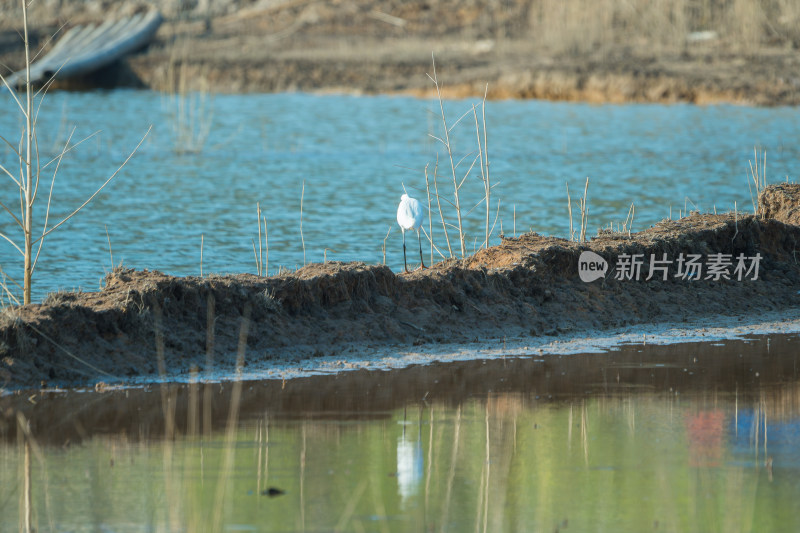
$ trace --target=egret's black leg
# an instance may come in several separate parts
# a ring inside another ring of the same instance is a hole
[[[405,234],[403,229],[402,233],[403,235],[403,242],[404,262],[404,268],[406,273],[408,273],[409,272],[407,267],[406,252]]]
[[[424,269],[426,268],[424,264],[422,251],[421,246],[421,238],[419,230],[417,231],[418,235],[419,247],[421,264],[421,268]]]

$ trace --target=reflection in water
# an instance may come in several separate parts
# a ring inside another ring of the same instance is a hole
[[[411,422],[404,420],[402,434],[397,443],[397,469],[398,491],[404,508],[409,498],[417,494],[419,490],[419,486],[423,476],[424,466],[424,461],[422,443],[422,420],[415,426],[410,426]]]
[[[797,337],[775,337],[715,345],[629,346],[606,355],[564,356],[438,364],[388,372],[361,371],[287,381],[242,383],[238,402],[237,384],[192,384],[96,393],[75,391],[0,398],[0,531],[306,531],[742,531],[799,531],[800,406]]]
[[[725,419],[724,411],[717,409],[711,409],[685,415],[690,459],[689,464],[694,467],[702,466],[709,467],[720,467],[723,456],[723,426]]]

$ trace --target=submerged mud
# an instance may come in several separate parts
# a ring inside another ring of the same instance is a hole
[[[695,214],[679,220],[665,220],[647,230],[631,234],[602,234],[583,244],[532,233],[502,240],[501,244],[462,260],[449,260],[409,274],[396,274],[384,265],[332,262],[308,265],[296,271],[267,278],[247,274],[182,278],[146,270],[119,269],[107,276],[104,289],[95,293],[53,293],[44,303],[6,309],[0,317],[0,386],[10,389],[44,384],[113,383],[140,376],[176,376],[213,367],[230,369],[239,364],[292,361],[311,356],[368,354],[379,347],[407,348],[525,336],[557,335],[569,332],[705,318],[711,327],[721,315],[754,315],[766,311],[796,308],[800,302],[800,269],[796,257],[800,226],[763,216],[776,194],[787,195],[783,187],[771,187],[761,196],[761,216]],[[590,250],[608,264],[604,277],[585,283],[579,274],[579,257]],[[694,257],[705,270],[688,274],[681,260]],[[632,257],[643,262],[639,272],[623,267]],[[727,259],[729,266],[714,274],[711,264]],[[647,279],[651,260],[664,267]]]
[[[530,404],[572,403],[591,398],[629,398],[634,395],[690,396],[737,397],[742,404],[766,400],[773,421],[800,407],[797,335],[773,335],[767,337],[710,344],[698,342],[667,345],[631,344],[605,354],[580,354],[464,361],[412,366],[390,372],[364,369],[333,375],[316,375],[282,381],[277,379],[242,382],[240,395],[236,394],[239,421],[261,421],[266,416],[273,420],[388,420],[398,408],[428,405],[461,405],[475,398],[503,398],[500,402],[522,399]],[[224,431],[228,424],[235,388],[229,383],[192,382],[139,388],[99,387],[95,390],[43,390],[33,393],[0,397],[0,443],[16,441],[19,428],[16,413],[22,414],[39,445],[70,446],[99,434],[146,440]],[[164,392],[168,395],[174,422],[170,424],[164,410]]]

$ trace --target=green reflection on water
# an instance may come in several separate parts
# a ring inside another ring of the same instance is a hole
[[[240,384],[180,384],[101,392],[24,393],[0,398],[0,531],[24,531],[27,518],[35,531],[543,531],[699,531],[800,531],[800,381],[797,336],[774,337],[725,343],[627,347],[605,354],[440,363],[387,372],[363,370],[334,375]],[[262,493],[272,487],[284,493],[273,497]]]
[[[754,422],[736,427],[737,409],[769,415],[766,405],[737,406],[731,397],[678,399],[673,396],[640,395],[544,404],[512,392],[471,399],[458,406],[433,404],[397,409],[383,419],[347,420],[326,419],[278,420],[266,417],[243,424],[230,436],[223,433],[158,441],[139,440],[136,435],[96,436],[79,444],[31,449],[32,520],[36,531],[206,531],[210,530],[309,531],[474,531],[753,531],[798,530],[798,488],[792,468],[764,467],[763,418],[758,422],[760,443],[756,444]],[[21,523],[24,483],[24,446],[12,443],[0,447],[2,531],[14,531]],[[271,486],[286,492],[274,498],[261,494]],[[737,430],[748,445],[738,450]],[[224,468],[229,453],[231,469]]]

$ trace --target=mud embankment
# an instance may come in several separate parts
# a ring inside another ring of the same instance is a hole
[[[610,353],[463,361],[412,366],[390,372],[364,369],[334,375],[315,375],[282,381],[277,379],[245,382],[237,402],[239,422],[264,420],[265,410],[274,424],[297,420],[390,420],[397,409],[407,408],[411,414],[414,405],[458,406],[484,397],[497,406],[540,405],[568,401],[572,403],[640,394],[691,396],[737,397],[741,405],[764,405],[772,421],[800,410],[796,379],[800,357],[792,338],[778,335],[756,341],[731,341],[710,346],[706,343],[624,346]],[[81,391],[45,391],[0,397],[0,442],[16,442],[19,429],[17,413],[22,414],[39,445],[70,446],[94,437],[98,433],[150,440],[183,434],[194,438],[199,432],[223,432],[228,425],[235,388],[228,383],[193,383],[170,384],[167,388],[174,420],[187,423],[167,423],[161,387],[98,388],[99,395]]]
[[[14,387],[69,383],[118,382],[134,376],[180,375],[209,366],[233,369],[238,353],[248,362],[289,361],[316,355],[368,354],[376,347],[393,346],[399,353],[409,347],[497,339],[524,336],[555,335],[567,332],[706,317],[711,326],[720,315],[753,315],[763,311],[796,308],[800,303],[800,265],[797,260],[800,226],[781,221],[798,207],[798,185],[771,186],[759,199],[763,216],[694,214],[679,220],[666,220],[638,234],[603,234],[584,244],[533,234],[522,235],[460,261],[448,261],[408,274],[394,274],[387,266],[332,262],[308,265],[294,272],[267,278],[249,275],[180,278],[145,270],[119,269],[108,276],[102,292],[52,294],[41,304],[6,309],[0,316],[0,387]],[[588,249],[599,255],[608,265],[605,277],[584,283],[579,276],[579,256]],[[702,265],[700,271],[688,272],[689,258]],[[619,265],[641,260],[639,272]],[[651,260],[661,267],[647,280]],[[714,275],[712,265],[729,262]]]

